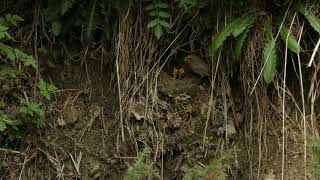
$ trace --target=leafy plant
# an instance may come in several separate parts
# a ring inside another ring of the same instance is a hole
[[[276,72],[276,68],[278,60],[276,48],[276,43],[272,33],[268,18],[265,22],[264,31],[265,36],[265,40],[263,52],[263,56],[262,60],[264,65],[263,74],[264,72],[264,79],[268,84],[272,81],[274,77]]]
[[[232,35],[235,39],[236,38],[240,35],[242,35],[243,36],[239,38],[241,42],[238,42],[237,56],[239,56],[239,52],[241,52],[242,45],[247,33],[248,33],[248,29],[250,29],[255,20],[255,16],[251,15],[246,15],[239,18],[238,18],[231,22],[226,25],[222,31],[218,33],[215,37],[213,37],[212,41],[208,49],[209,55],[214,55],[214,54],[218,48],[220,48],[227,38],[228,37]]]
[[[163,33],[163,28],[171,28],[171,26],[169,22],[168,23],[168,18],[172,16],[171,15],[169,12],[169,4],[162,2],[158,2],[155,0],[151,0],[149,5],[146,8],[147,12],[148,10],[148,15],[155,19],[153,19],[147,24],[147,28],[153,28],[154,32],[154,36],[155,35],[157,39],[160,39]]]
[[[309,10],[301,3],[299,3],[295,5],[295,7],[296,11],[302,14],[307,20],[313,29],[316,31],[320,34],[320,19]]]
[[[124,177],[124,180],[139,180],[149,176],[150,177],[159,177],[159,176],[155,170],[153,169],[151,165],[147,165],[146,162],[147,158],[151,157],[150,156],[150,150],[146,148],[138,155],[136,162],[127,170],[127,171]]]
[[[181,8],[182,8],[186,11],[187,11],[193,6],[197,3],[196,2],[195,0],[177,0],[176,2],[178,3],[178,7]]]
[[[21,121],[17,120],[16,121],[12,120],[12,119],[9,114],[6,114],[1,111],[0,112],[0,132],[2,132],[7,129],[8,126],[12,127],[13,129],[17,129],[17,126],[20,125],[21,125]]]
[[[48,100],[51,100],[51,95],[49,94],[57,90],[57,88],[52,84],[47,83],[47,82],[42,79],[40,79],[37,85],[38,89],[39,87],[40,94]]]
[[[224,166],[225,162],[233,157],[237,150],[235,149],[231,149],[227,151],[218,158],[214,160],[210,163],[208,165],[202,166],[196,166],[189,172],[184,175],[183,180],[205,179],[217,179],[222,180],[226,179],[225,167]]]
[[[280,31],[280,35],[282,40],[286,43],[286,41],[288,45],[288,49],[295,53],[300,53],[300,48],[301,50],[300,46],[297,41],[295,37],[294,36],[285,25],[282,25],[282,27]]]
[[[31,119],[33,123],[41,127],[45,126],[44,125],[44,121],[43,120],[45,113],[40,104],[36,102],[32,102],[30,103],[25,105],[20,108],[20,112],[26,115],[26,117]]]

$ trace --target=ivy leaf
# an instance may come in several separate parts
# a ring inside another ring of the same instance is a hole
[[[59,36],[61,32],[62,26],[62,24],[58,21],[54,21],[52,24],[52,31],[55,36]]]
[[[280,35],[282,40],[283,40],[285,44],[287,40],[287,36],[288,38],[288,50],[289,48],[292,52],[299,53],[300,51],[300,47],[296,39],[290,31],[289,33],[289,29],[284,25],[282,25],[282,27],[280,31]]]
[[[171,28],[171,26],[168,22],[161,20],[159,20],[159,24],[164,27]]]
[[[316,31],[320,34],[320,19],[316,16],[309,10],[307,10],[307,8],[301,3],[297,3],[295,7],[296,11],[302,14],[307,19],[311,26]]]
[[[162,28],[162,26],[161,25],[157,25],[154,30],[154,33],[157,39],[159,40],[163,33]]]
[[[155,20],[151,20],[147,25],[147,29],[148,28],[154,27],[159,24],[159,19],[153,19]]]

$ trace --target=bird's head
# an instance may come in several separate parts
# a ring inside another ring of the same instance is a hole
[[[193,59],[194,59],[195,55],[194,54],[190,54],[188,55],[184,58],[184,62],[190,64],[191,64]]]

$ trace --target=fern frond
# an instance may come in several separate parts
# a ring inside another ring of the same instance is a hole
[[[263,71],[264,79],[268,84],[271,83],[274,78],[276,71],[277,61],[278,61],[276,49],[276,43],[274,38],[273,38],[271,29],[269,24],[269,20],[268,19],[265,23],[264,32],[265,30],[266,38],[265,43],[263,51],[263,61],[264,67]]]
[[[316,16],[309,10],[307,10],[307,8],[301,3],[297,3],[299,4],[296,4],[295,8],[297,12],[301,13],[306,18],[310,24],[312,28],[320,34],[320,19]]]
[[[230,23],[225,26],[223,30],[219,33],[217,35],[212,41],[211,44],[208,49],[209,55],[213,55],[215,52],[224,42],[230,35],[234,35],[232,36],[236,37],[243,33],[245,30],[250,29],[255,19],[255,16],[251,15],[246,15],[236,19]]]
[[[235,21],[233,25],[232,25],[234,30],[233,30],[232,34],[235,38],[236,37],[243,33],[245,30],[250,29],[255,19],[255,16],[251,15],[249,15],[247,16],[241,17],[236,20]]]
[[[235,55],[235,59],[238,60],[240,60],[242,51],[242,48],[244,44],[246,38],[249,31],[249,29],[248,29],[239,36],[238,37],[236,41],[234,51]]]
[[[300,47],[295,37],[294,36],[285,25],[283,25],[280,31],[280,35],[282,40],[286,43],[288,37],[288,50],[289,48],[292,52],[299,53],[300,53]]]

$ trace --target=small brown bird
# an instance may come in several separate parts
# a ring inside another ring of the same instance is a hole
[[[209,77],[210,75],[210,71],[208,66],[201,58],[194,54],[190,54],[184,58],[184,62],[186,62],[189,66],[191,71],[201,76],[201,78],[205,77]]]
[[[182,79],[185,75],[185,70],[182,68],[178,68],[174,67],[173,72],[173,78],[175,79],[179,78],[177,79]]]

